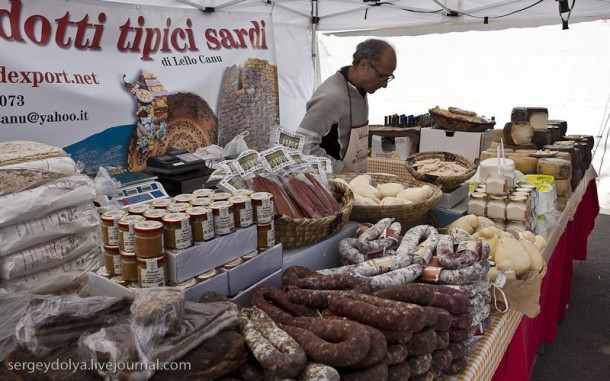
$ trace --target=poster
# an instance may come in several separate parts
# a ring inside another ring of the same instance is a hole
[[[279,109],[276,62],[271,18],[269,13],[214,12],[207,14],[195,9],[174,8],[115,3],[103,3],[84,0],[0,0],[0,141],[33,140],[60,147],[83,165],[85,172],[94,172],[101,165],[113,170],[127,169],[135,171],[144,170],[148,156],[161,154],[171,147],[191,150],[211,144],[225,144],[237,133],[249,129],[249,148],[265,148],[272,126],[279,124]]]

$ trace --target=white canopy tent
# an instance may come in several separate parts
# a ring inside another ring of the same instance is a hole
[[[610,164],[602,165],[601,161],[606,148],[605,139],[610,129],[608,125],[608,101],[610,97],[610,43],[610,0],[491,0],[223,0],[104,0],[116,2],[200,9],[204,12],[270,12],[272,16],[277,55],[280,98],[280,121],[285,128],[295,129],[304,114],[305,104],[318,84],[342,66],[349,64],[356,44],[367,37],[384,37],[396,47],[399,58],[396,80],[370,97],[371,123],[382,124],[384,114],[419,114],[436,105],[463,107],[497,119],[500,129],[514,106],[540,106],[549,108],[550,118],[567,120],[571,134],[587,134],[602,138],[594,162],[600,176],[598,188],[602,208],[610,208]]]

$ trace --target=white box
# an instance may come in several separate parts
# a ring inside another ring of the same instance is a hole
[[[479,159],[480,153],[490,147],[492,140],[492,130],[488,130],[484,132],[469,132],[449,131],[440,129],[426,128],[422,128],[420,134],[421,134],[419,152],[432,152],[436,151],[449,152],[460,155],[473,162]]]
[[[204,281],[199,282],[193,286],[184,290],[185,299],[194,302],[198,302],[203,293],[209,291],[216,292],[224,296],[228,296],[228,279],[226,271],[219,271],[217,275]],[[99,275],[93,272],[88,272],[89,290],[89,296],[133,296],[134,294],[132,290],[113,281],[105,277]]]
[[[406,160],[408,157],[416,152],[416,145],[410,138],[405,136],[399,137],[384,137],[377,135],[373,135],[371,139],[371,158],[379,158],[401,160]],[[388,139],[394,142],[389,147],[384,145],[384,138],[387,143]]]
[[[238,229],[234,232],[191,247],[179,252],[167,252],[168,277],[171,282],[180,283],[203,273],[214,268],[220,267],[229,262],[244,255],[252,252],[257,249],[257,233],[256,224],[246,228]]]
[[[449,209],[453,207],[468,197],[469,191],[469,183],[465,182],[457,188],[452,191],[447,193],[443,192],[440,200],[434,207]]]
[[[280,269],[271,274],[258,282],[243,290],[230,299],[235,303],[247,307],[251,307],[250,297],[254,289],[261,286],[266,286],[278,288],[282,287],[282,275],[283,271]]]
[[[229,291],[229,295],[234,295],[256,283],[276,271],[282,269],[283,258],[282,244],[277,244],[271,248],[258,254],[258,255],[227,271]]]

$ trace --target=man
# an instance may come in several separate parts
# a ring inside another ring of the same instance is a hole
[[[367,93],[372,94],[381,87],[385,88],[394,77],[393,73],[396,68],[396,55],[392,46],[383,40],[369,39],[358,44],[354,54],[352,65],[344,67],[326,80],[317,88],[307,104],[307,111],[297,130],[309,138],[304,151],[317,156],[325,156],[332,160],[334,173],[347,172],[365,172],[368,149],[368,110]]]

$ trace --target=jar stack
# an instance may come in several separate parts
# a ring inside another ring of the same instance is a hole
[[[257,226],[257,242],[258,240],[257,248],[260,252],[268,249],[275,245],[274,213],[273,194],[266,192],[256,192],[251,194],[254,220]]]
[[[164,249],[164,224],[158,221],[150,220],[138,221],[134,226],[134,251],[133,255],[124,255],[128,253],[122,253],[123,277],[125,280],[134,281],[134,274],[139,287],[144,288],[165,286],[168,280],[168,275],[166,263],[166,257]]]

